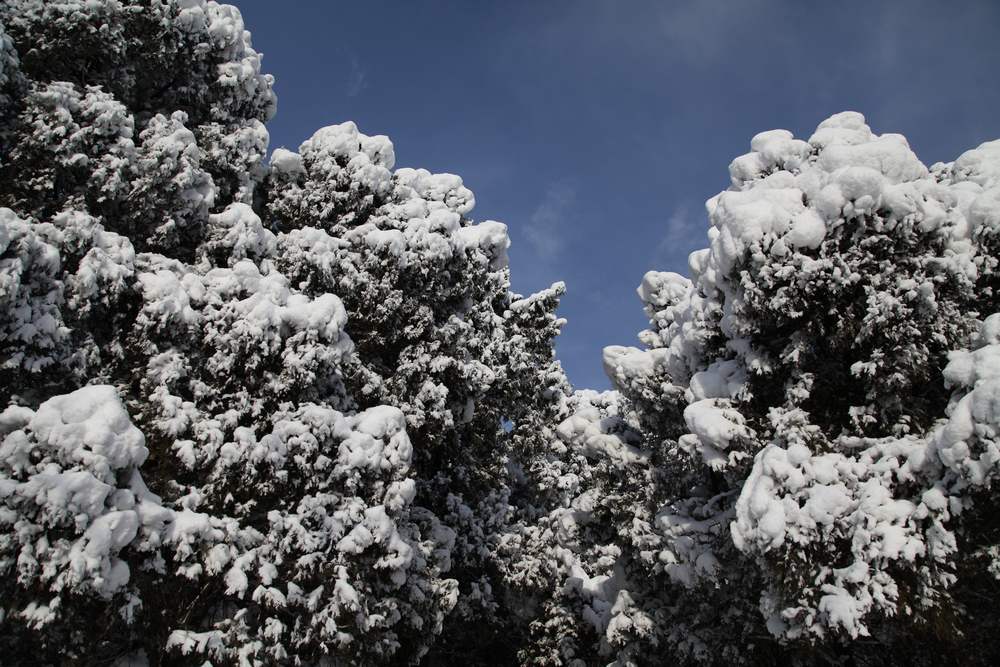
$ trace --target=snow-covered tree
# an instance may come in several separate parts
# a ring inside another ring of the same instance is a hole
[[[552,350],[562,283],[526,297],[510,293],[506,226],[471,219],[475,198],[458,176],[396,167],[392,143],[349,122],[320,129],[295,150],[267,150],[275,97],[237,9],[209,0],[5,0],[0,5],[0,645],[3,664],[112,664],[126,657],[172,664],[695,664],[956,661],[970,637],[982,663],[1000,660],[992,601],[1000,591],[1000,524],[995,517],[1000,343],[1000,142],[986,143],[950,163],[924,167],[900,135],[875,135],[856,112],[833,115],[805,142],[782,130],[761,133],[730,167],[731,187],[707,203],[709,247],[690,255],[690,276],[650,271],[638,290],[650,322],[639,347],[606,347],[603,358],[614,392],[572,391]]]
[[[807,142],[784,131],[762,132],[730,167],[733,186],[707,203],[710,247],[690,255],[691,277],[650,271],[638,290],[651,324],[640,336],[644,348],[606,347],[603,364],[617,391],[600,395],[582,391],[561,400],[525,457],[524,477],[516,488],[520,513],[502,539],[505,584],[525,609],[521,661],[539,664],[784,663],[849,660],[868,665],[886,660],[930,664],[962,655],[963,638],[974,637],[984,665],[997,657],[1000,646],[982,637],[997,620],[987,602],[998,587],[995,501],[991,487],[996,464],[992,384],[1000,153],[996,141],[967,152],[952,164],[924,167],[899,135],[874,135],[858,113],[841,113],[823,122]]]
[[[512,519],[509,497],[519,439],[501,427],[512,422],[522,433],[560,402],[567,385],[551,348],[562,322],[553,315],[562,286],[525,298],[510,293],[505,225],[469,219],[475,198],[457,176],[394,168],[393,147],[386,137],[362,135],[352,122],[322,128],[295,153],[279,148],[265,164],[274,95],[237,9],[210,1],[152,2],[14,0],[0,4],[0,142],[0,396],[4,401],[0,471],[0,647],[11,662],[103,662],[143,654],[151,661],[233,664],[359,664],[419,661],[441,635],[473,647],[475,624],[504,616],[495,547]]]
[[[472,225],[467,218],[475,199],[457,176],[407,169],[392,172],[394,152],[387,138],[362,136],[352,122],[320,129],[295,152],[276,150],[266,187],[268,205],[287,232],[278,235],[277,266],[308,294],[339,293],[350,315],[346,328],[358,351],[346,376],[350,396],[362,407],[386,403],[402,409],[412,441],[419,499],[455,533],[452,570],[461,591],[444,650],[455,651],[457,642],[470,641],[470,650],[480,650],[489,643],[475,627],[489,619],[492,625],[503,624],[502,601],[494,598],[494,544],[508,519],[510,462],[516,438],[499,430],[501,418],[529,430],[529,421],[565,392],[566,380],[552,356],[552,340],[563,322],[552,315],[564,287],[558,285],[525,299],[508,291],[506,227],[491,220]]]

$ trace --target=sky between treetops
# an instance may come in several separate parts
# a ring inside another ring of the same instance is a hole
[[[556,349],[575,387],[607,388],[601,365],[601,348],[611,344],[633,345],[646,320],[635,290],[644,272],[653,269],[687,274],[687,253],[706,245],[704,201],[729,185],[728,163],[747,150],[753,134],[784,127],[805,140],[821,120],[842,109],[862,112],[875,133],[902,132],[925,164],[955,159],[963,151],[1000,136],[1000,0],[802,2],[777,0],[654,2],[527,1],[523,2],[275,2],[271,0],[235,0],[276,84],[279,111],[269,125],[272,146],[295,149],[319,127],[353,119],[364,134],[388,134],[395,147],[397,165],[459,174],[477,197],[474,220],[496,219],[510,226],[512,288],[525,295],[563,279],[569,288],[559,312],[568,321]]]

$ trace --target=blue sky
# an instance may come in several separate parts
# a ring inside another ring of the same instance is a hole
[[[728,165],[759,131],[785,127],[804,139],[830,114],[849,109],[863,112],[875,132],[903,132],[925,164],[956,158],[962,151],[1000,135],[1000,1],[815,2],[751,0],[671,2],[506,1],[442,2],[287,2],[236,0],[268,72],[275,74],[279,113],[269,125],[272,147],[295,148],[321,126],[353,119],[366,134],[387,134],[394,142],[398,165],[460,174],[478,198],[474,219],[498,219],[510,226],[513,289],[526,294],[563,279],[569,286],[560,313],[569,320],[556,349],[576,387],[607,388],[599,359],[603,345],[636,344],[635,335],[647,323],[634,289],[647,269],[686,271],[687,253],[705,245],[704,201],[728,185]]]

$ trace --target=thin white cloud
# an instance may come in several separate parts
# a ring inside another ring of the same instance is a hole
[[[768,0],[742,0],[736,3],[729,0],[687,0],[679,2],[664,3],[661,8],[660,19],[666,38],[666,46],[675,50],[692,64],[701,65],[717,62],[731,47],[731,34],[745,24],[747,18],[759,13],[768,4]]]
[[[525,232],[527,239],[539,257],[545,259],[552,259],[561,252],[565,244],[564,219],[576,197],[576,189],[565,183],[557,183],[549,186],[541,202],[532,214]]]
[[[677,261],[678,253],[684,256],[694,249],[707,245],[708,241],[705,235],[705,222],[702,218],[691,214],[689,205],[685,202],[676,205],[667,220],[664,233],[655,250],[653,261],[654,266],[664,266],[671,260]]]
[[[366,81],[367,76],[358,59],[353,53],[349,53],[350,70],[345,93],[349,97],[357,97],[367,85]]]

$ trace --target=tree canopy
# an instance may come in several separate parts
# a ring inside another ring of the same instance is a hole
[[[237,8],[207,0],[3,0],[0,14],[0,650],[9,664],[515,664],[565,665],[938,663],[1000,660],[993,601],[1000,591],[1000,521],[996,516],[1000,418],[1000,140],[983,144],[947,164],[923,165],[900,134],[874,134],[858,112],[834,114],[805,141],[782,129],[758,134],[729,168],[731,187],[707,202],[707,247],[690,255],[688,274],[648,272],[637,291],[650,321],[637,347],[607,346],[603,360],[613,391],[573,390],[553,352],[562,282],[526,297],[511,292],[506,225],[471,218],[476,199],[458,176],[396,167],[393,144],[348,122],[319,129],[295,151],[268,148],[276,97]]]

